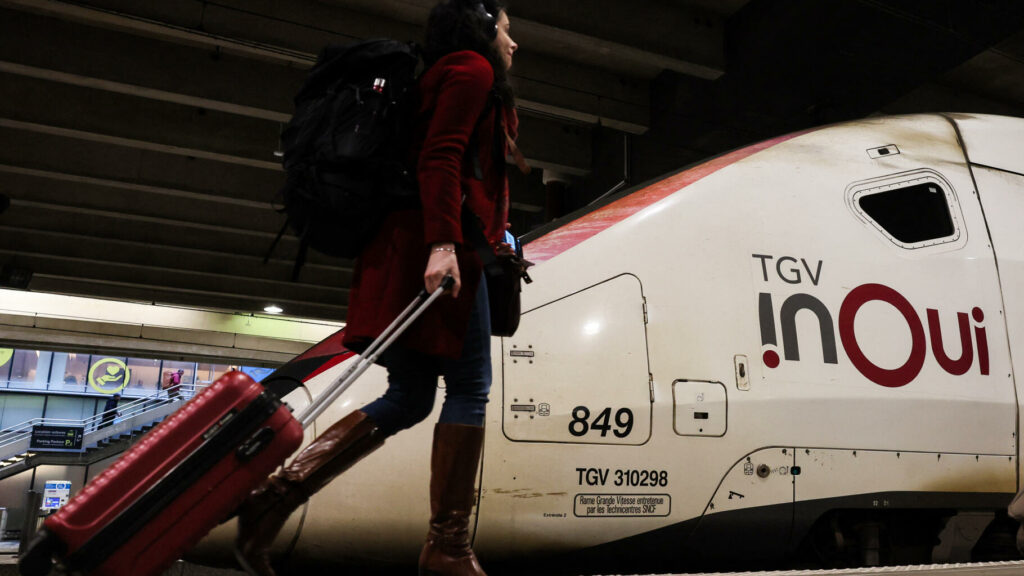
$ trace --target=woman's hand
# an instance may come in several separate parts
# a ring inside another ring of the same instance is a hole
[[[446,275],[452,275],[454,282],[451,291],[452,297],[457,297],[461,287],[460,273],[453,243],[439,243],[431,245],[431,251],[424,276],[425,289],[432,294],[441,284]]]
[[[497,257],[498,256],[515,256],[515,251],[509,243],[503,242],[497,242],[493,246]],[[505,223],[505,231],[507,232],[511,227],[511,223]]]

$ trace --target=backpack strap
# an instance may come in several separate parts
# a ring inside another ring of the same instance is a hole
[[[293,267],[291,279],[292,282],[297,281],[301,269],[306,261],[306,257],[309,245],[308,233],[304,229],[300,236],[300,241],[298,253]],[[267,264],[271,255],[289,226],[291,222],[291,216],[289,215],[279,231],[263,259],[263,265]]]
[[[480,258],[484,268],[487,268],[496,262],[496,256],[490,244],[487,240],[483,231],[482,224],[479,218],[469,207],[464,200],[462,206],[462,225],[464,234],[469,241]]]
[[[292,282],[297,282],[299,274],[306,260],[309,244],[310,243],[308,229],[309,224],[307,221],[307,229],[304,229],[300,237],[299,247],[292,273]]]
[[[287,229],[291,222],[290,214],[286,219],[267,252],[264,257],[263,264],[266,265],[269,261],[271,255],[281,239],[284,233]]]

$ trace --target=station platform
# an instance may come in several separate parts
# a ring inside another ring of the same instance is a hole
[[[642,576],[1020,576],[1024,575],[1024,561],[904,566],[848,569],[736,572],[676,574],[647,574]],[[246,576],[244,571],[207,567],[179,561],[162,576]],[[16,565],[17,559],[15,554],[4,547],[0,547],[0,576],[19,576]],[[565,576],[575,576],[570,572],[566,572]],[[625,574],[603,576],[626,576]],[[374,576],[365,572],[363,576]],[[411,567],[410,574],[415,571]],[[389,576],[396,572],[390,571]]]
[[[183,562],[178,562],[166,571],[163,576],[247,576],[245,572],[239,570],[223,569],[200,566]],[[6,549],[0,548],[0,576],[20,576],[17,567],[17,556],[13,553],[8,553]]]
[[[754,572],[708,573],[687,574],[687,576],[754,576],[943,576],[1024,576],[1024,561],[1009,561],[1003,562],[894,566],[871,568],[862,568],[819,570],[760,571]],[[664,576],[682,576],[680,575],[660,575]]]
[[[163,576],[247,576],[245,572],[238,570],[213,568],[191,564],[180,561],[166,571]],[[0,541],[0,576],[20,576],[17,567],[17,554],[19,545],[19,541]]]

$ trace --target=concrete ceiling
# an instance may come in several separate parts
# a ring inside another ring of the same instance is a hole
[[[297,283],[289,280],[298,242],[287,234],[265,265],[262,261],[284,219],[271,205],[284,176],[275,157],[280,130],[292,111],[291,99],[322,45],[380,36],[417,40],[433,0],[87,0],[0,0],[0,192],[10,198],[10,207],[0,215],[0,285],[12,271],[31,271],[30,290],[249,312],[275,302],[293,316],[343,320],[352,263],[312,254]],[[806,0],[589,0],[577,1],[511,0],[512,34],[521,45],[513,76],[523,120],[521,146],[537,171],[512,178],[513,223],[520,233],[598,197],[624,178],[636,183],[719,152],[788,131],[878,113],[965,111],[1024,115],[1024,3],[1014,1]],[[543,185],[544,173],[569,181],[567,191]]]

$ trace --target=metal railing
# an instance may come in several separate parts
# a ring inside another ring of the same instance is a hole
[[[148,396],[137,398],[110,410],[104,411],[82,420],[37,417],[20,423],[0,431],[0,461],[28,451],[32,432],[34,426],[55,426],[80,427],[84,428],[83,450],[109,437],[125,434],[162,418],[174,411],[183,403],[199,392],[202,387],[189,384],[187,388],[183,384],[164,389]]]

